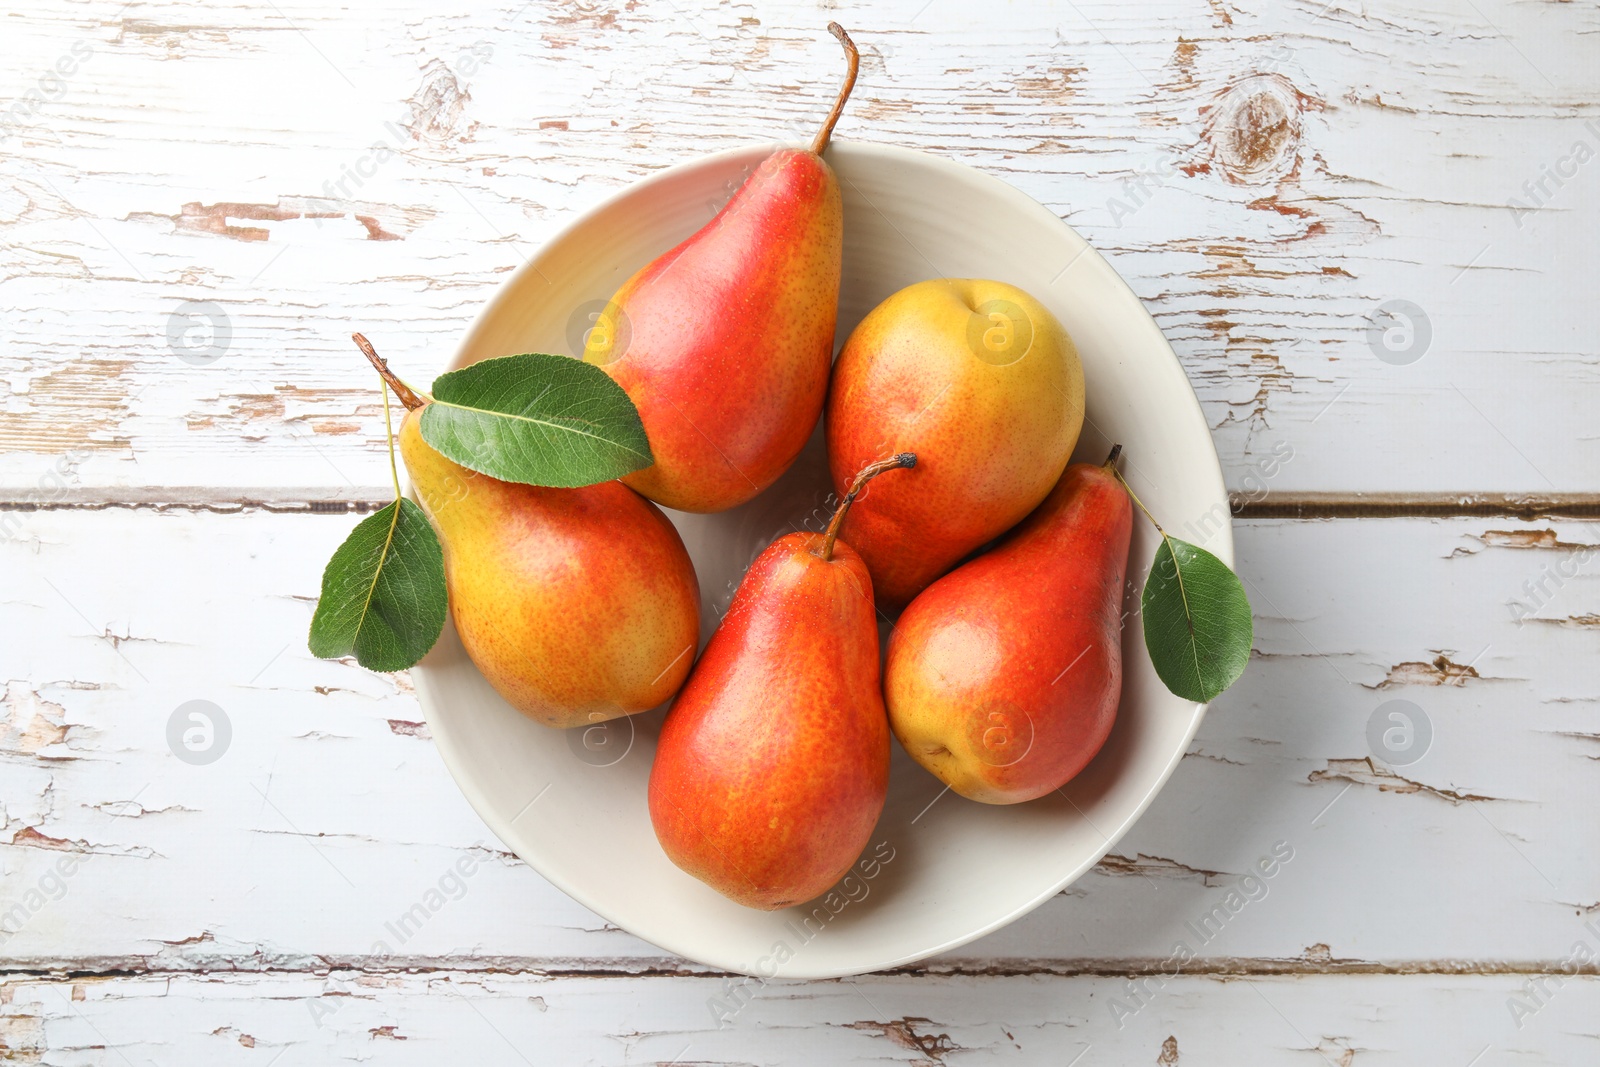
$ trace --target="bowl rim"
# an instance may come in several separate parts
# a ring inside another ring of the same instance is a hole
[[[1118,299],[1138,311],[1130,317],[1165,356],[1160,372],[1176,378],[1186,416],[1203,428],[1208,446],[1204,490],[1227,506],[1228,498],[1212,432],[1185,370],[1151,314],[1118,271],[1064,219],[1009,182],[972,165],[902,146],[834,139],[827,155],[874,157],[896,164],[938,168],[953,178],[982,185],[1017,210],[1066,231],[1082,248],[1058,278],[1084,257],[1097,258]],[[476,780],[457,744],[448,718],[438,715],[439,700],[426,661],[413,668],[413,681],[436,748],[460,791],[489,830],[524,862],[571,899],[635,937],[690,961],[754,976],[747,963],[692,945],[692,935],[677,928],[651,929],[648,934],[635,929],[633,918],[611,914],[574,885],[559,867],[549,869],[523,854],[512,842],[519,837]],[[781,977],[803,980],[847,977],[905,965],[961,947],[1006,926],[1042,905],[1097,865],[1149,808],[1186,754],[1210,705],[1194,703],[1183,737],[1127,816],[1109,830],[1096,828],[1105,839],[1103,845],[1034,897],[965,933],[888,958],[860,961],[846,968],[786,966]],[[795,146],[799,143],[754,142],[702,155],[660,169],[613,192],[578,211],[515,270],[498,283],[495,293],[479,308],[444,370],[460,369],[490,323],[504,311],[530,273],[537,273],[540,254],[586,227],[594,217],[624,201],[694,170]],[[1234,560],[1232,507],[1225,522],[1207,547],[1232,568]]]

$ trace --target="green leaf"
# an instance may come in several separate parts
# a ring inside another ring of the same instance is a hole
[[[463,466],[501,480],[547,486],[576,487],[612,480],[654,463],[639,414],[625,391],[599,367],[563,356],[530,354],[489,359],[441,376],[433,383],[433,402],[423,409],[420,429],[425,440],[440,453]]]
[[[1253,640],[1253,623],[1250,605],[1239,579],[1220,559],[1202,548],[1164,534],[1147,578],[1141,602],[1146,645],[1159,677],[1174,694],[1203,704],[1215,698],[1241,676],[1248,662]]]
[[[321,596],[311,624],[309,646],[312,653],[320,658],[337,658],[353,654],[362,666],[375,671],[399,671],[414,665],[432,648],[442,630],[448,605],[441,548],[433,529],[419,506],[409,499],[399,499],[360,522],[330,560],[324,572]]]

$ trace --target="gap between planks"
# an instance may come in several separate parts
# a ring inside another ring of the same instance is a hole
[[[123,979],[154,976],[299,975],[355,972],[374,974],[488,973],[549,978],[622,978],[719,979],[739,976],[736,972],[703,968],[685,960],[638,958],[631,967],[625,959],[612,958],[541,960],[521,958],[319,956],[302,966],[243,966],[238,962],[220,962],[215,965],[152,964],[150,960],[134,957],[89,961],[21,961],[0,967],[0,982],[36,979],[61,980]],[[1241,977],[1318,975],[1461,976],[1541,975],[1558,974],[1573,977],[1600,977],[1600,961],[1435,959],[1390,961],[1307,957],[1299,958],[1194,958],[1178,968],[1183,976]],[[1129,958],[1125,959],[960,961],[890,968],[855,977],[998,978],[1029,977],[1059,978],[1170,975],[1174,966],[1171,958]],[[818,982],[848,979],[811,979]]]
[[[1314,520],[1376,518],[1502,518],[1530,521],[1553,519],[1600,519],[1600,493],[1513,494],[1455,493],[1400,494],[1276,493],[1257,501],[1242,493],[1229,494],[1233,518],[1242,521],[1270,519]],[[366,514],[384,508],[392,498],[380,488],[358,490],[365,500],[333,495],[334,490],[280,489],[257,496],[225,497],[226,490],[203,488],[157,488],[127,491],[117,499],[86,493],[79,499],[74,493],[43,502],[34,499],[0,498],[0,512],[101,511],[109,510],[210,512],[216,514],[268,513],[277,514]]]

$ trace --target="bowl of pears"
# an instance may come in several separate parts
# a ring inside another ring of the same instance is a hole
[[[1093,867],[1146,808],[1189,746],[1210,698],[1242,672],[1250,641],[1243,593],[1216,594],[1235,630],[1185,612],[1232,559],[1228,501],[1206,420],[1178,361],[1149,314],[1104,259],[1054,213],[999,179],[932,154],[831,138],[857,76],[855,45],[834,25],[848,64],[844,85],[809,144],[752,146],[688,161],[643,180],[577,218],[500,287],[431,391],[406,386],[362,340],[404,410],[395,433],[409,489],[357,529],[326,573],[311,648],[388,671],[410,665],[431,732],[459,786],[494,833],[545,878],[610,922],[676,955],[759,979],[844,976],[897,966],[956,948],[1027,913]],[[1154,516],[1176,529],[1215,516],[1203,548],[1169,537]]]

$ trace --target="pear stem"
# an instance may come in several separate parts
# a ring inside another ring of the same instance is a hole
[[[821,555],[823,562],[831,561],[835,541],[849,508],[867,482],[879,474],[892,469],[914,467],[917,460],[915,453],[903,452],[890,458],[872,463],[858,474],[845,497],[836,510],[825,532]]]
[[[1142,502],[1117,467],[1115,463],[1120,454],[1122,446],[1119,444],[1114,446],[1110,455],[1104,465],[1113,474],[1132,500],[1146,516],[1164,539],[1168,536],[1160,524],[1149,510]]]
[[[352,338],[358,347],[377,370],[384,381],[409,411],[423,406],[424,401],[392,372],[385,361],[376,352],[372,345],[360,332],[352,334]]]
[[[827,148],[834,128],[854,87],[859,67],[859,53],[852,40],[842,26],[836,22],[829,22],[828,30],[842,43],[847,56],[848,66],[845,80],[831,111],[812,145],[812,152],[819,155]]]

